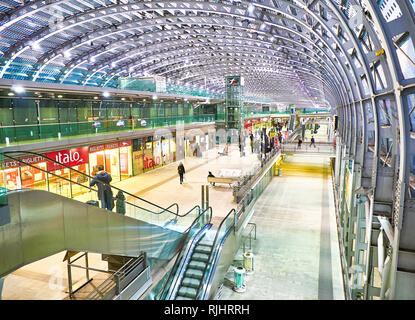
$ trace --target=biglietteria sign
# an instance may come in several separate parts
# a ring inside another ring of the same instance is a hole
[[[72,149],[48,153],[47,152],[46,157],[54,160],[57,162],[48,161],[47,163],[48,171],[58,170],[65,167],[57,163],[60,163],[66,166],[71,167],[87,163],[89,162],[89,158],[88,147],[84,147],[80,148]]]

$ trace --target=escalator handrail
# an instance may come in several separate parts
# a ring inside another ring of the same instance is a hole
[[[61,166],[74,171],[85,177],[87,177],[92,180],[94,177],[79,171],[57,161],[47,157],[44,155],[35,152],[27,151],[12,151],[10,152],[2,152],[5,156],[11,159],[30,166],[45,172],[44,170],[33,166],[16,158],[12,157],[7,154],[16,154],[25,153],[38,156],[48,160]],[[130,193],[121,189],[106,183],[102,182],[101,183],[124,193],[134,198],[147,203],[158,208],[164,210],[158,213],[159,214],[166,212],[166,211],[179,217],[185,217],[189,212],[183,215],[179,215],[179,207],[177,203],[174,203],[167,208],[164,208],[147,200]],[[70,182],[75,183],[82,186],[95,191],[95,189],[92,189],[83,185],[70,180]],[[176,212],[170,211],[169,208],[172,208],[174,205],[177,209]],[[46,170],[47,173],[54,174]],[[57,176],[60,178],[67,180],[67,179]]]
[[[204,282],[206,272],[210,262],[212,258],[213,253],[215,250],[216,244],[223,225],[228,218],[232,213],[236,215],[236,210],[233,208],[225,217],[222,221],[217,230],[209,255],[206,265],[202,273],[202,278],[198,287],[196,291],[196,299],[199,295],[199,293]],[[230,230],[234,227],[234,223],[229,229]],[[226,235],[228,231],[228,229],[225,234]]]
[[[174,267],[175,269],[178,265],[179,261],[181,260],[181,256],[185,247],[185,244],[188,237],[189,237],[190,231],[195,224],[197,223],[198,219],[208,211],[209,213],[208,217],[208,221],[205,224],[205,226],[211,222],[212,216],[212,209],[213,208],[209,207],[208,208],[197,216],[191,225],[186,231],[186,236],[185,236],[181,247],[174,263],[171,271],[169,276],[162,289],[155,297],[154,300],[160,300],[163,295],[171,278],[176,272],[174,272]]]
[[[224,235],[221,242],[218,245],[218,249],[217,249],[214,257],[212,263],[213,267],[206,282],[206,288],[201,294],[201,300],[204,300],[205,297],[208,292],[206,292],[209,287],[210,286],[217,267],[217,261],[220,256],[223,246],[229,235],[235,227],[236,226],[231,226]]]
[[[41,171],[45,173],[48,173],[58,178],[80,186],[85,188],[91,191],[97,192],[97,190],[79,183],[75,181],[73,181],[69,179],[55,174],[42,169],[31,164],[26,163],[21,161],[21,160],[13,158],[7,155],[4,155],[7,157],[14,160]],[[152,211],[148,209],[140,207],[140,206],[134,204],[127,201],[125,201],[125,203],[132,206],[137,208],[148,212],[154,214],[160,214],[163,212],[157,213]],[[31,190],[29,189],[14,189],[13,191],[22,190],[20,191],[27,190]]]
[[[183,279],[179,277],[185,270],[183,269],[187,266],[186,262],[191,255],[193,251],[189,250],[194,247],[195,242],[197,239],[200,240],[198,237],[199,234],[206,229],[210,228],[212,224],[208,223],[210,224],[205,224],[193,238],[189,246],[188,245],[189,249],[180,260],[184,259],[183,260],[183,264],[182,262],[180,269],[175,272],[173,272],[177,275],[175,280],[173,280],[173,283],[168,287],[173,287],[173,288]],[[181,254],[185,247],[184,245],[182,246],[180,254]],[[170,298],[171,296],[174,292],[171,292],[170,294]],[[177,295],[177,292],[174,297],[174,299]],[[180,261],[176,262],[179,263]]]

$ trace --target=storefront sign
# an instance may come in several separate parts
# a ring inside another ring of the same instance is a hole
[[[21,161],[25,163],[30,165],[34,165],[45,161],[45,160],[42,156],[38,156],[34,155],[34,156],[20,158]],[[4,161],[5,169],[20,167],[19,166],[20,162],[16,160],[6,160]]]
[[[123,141],[119,143],[120,148],[121,147],[125,147],[132,146],[132,141],[130,140],[126,141]]]
[[[89,148],[89,151],[90,153],[97,152],[105,150],[105,145],[98,145],[94,146],[90,146]]]
[[[105,144],[105,149],[109,150],[111,149],[115,149],[119,148],[119,142],[115,142],[113,143]]]
[[[56,161],[64,165],[71,167],[87,163],[89,162],[89,158],[88,147],[79,148],[54,152],[46,154],[47,157]],[[47,163],[48,171],[58,170],[64,167],[57,163],[49,161]]]

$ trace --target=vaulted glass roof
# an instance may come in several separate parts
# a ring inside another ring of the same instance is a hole
[[[316,107],[335,107],[360,98],[371,91],[388,90],[392,84],[387,57],[375,54],[384,45],[378,35],[380,24],[394,17],[383,10],[396,1],[379,1],[377,11],[367,7],[364,1],[338,0],[276,0],[242,1],[238,0],[194,1],[78,0],[21,1],[1,0],[0,5],[0,45],[1,61],[0,78],[85,85],[116,87],[119,77],[165,76],[171,84],[192,86],[215,92],[223,92],[225,75],[240,75],[245,77],[247,95],[282,103],[293,103],[299,106]],[[410,40],[414,31],[397,29],[396,42],[406,35]],[[394,14],[399,18],[403,11],[398,7]]]

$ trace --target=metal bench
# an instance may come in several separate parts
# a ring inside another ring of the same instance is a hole
[[[228,178],[220,177],[208,177],[207,179],[210,184],[216,183],[220,183],[229,184],[230,187],[231,185],[237,178],[233,178],[229,177]]]

